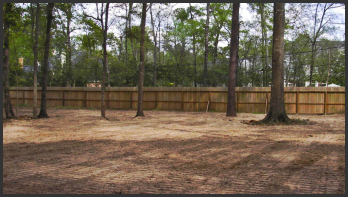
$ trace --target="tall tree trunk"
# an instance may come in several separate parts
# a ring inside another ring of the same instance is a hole
[[[195,73],[194,80],[194,87],[197,87],[197,67],[196,52],[196,46],[195,29],[193,32],[193,44],[192,42],[193,47],[194,63],[194,69]],[[190,6],[190,12],[192,22],[194,20],[192,12],[191,3]]]
[[[208,45],[209,39],[208,41],[209,35],[209,25],[210,9],[210,3],[207,3],[207,16],[205,30],[205,48],[204,65],[204,74],[203,78],[204,76],[203,86],[206,87],[207,85],[207,66],[209,50]]]
[[[107,118],[105,116],[105,98],[104,100],[105,94],[105,86],[106,82],[105,77],[106,79],[107,65],[107,58],[106,43],[107,39],[108,19],[108,15],[109,3],[106,3],[105,14],[105,24],[102,29],[103,29],[103,75],[101,89],[101,115],[103,118]],[[103,17],[101,13],[101,18]]]
[[[128,10],[126,5],[126,13],[127,17],[125,31],[126,35],[125,36],[125,52],[126,66],[128,65],[128,46],[127,48],[128,42],[128,19],[129,21],[128,14]]]
[[[273,36],[272,71],[272,82],[271,93],[270,108],[266,117],[260,122],[267,123],[271,123],[286,122],[290,120],[287,115],[285,110],[284,97],[284,30],[285,16],[284,3],[274,3],[274,19]]]
[[[158,29],[159,33],[159,43],[158,41],[159,47],[158,46],[159,53],[158,51],[159,57],[159,61],[158,61],[161,66],[161,55],[160,44],[161,30],[160,28],[161,20],[159,19]]]
[[[227,111],[226,116],[229,117],[236,117],[236,105],[235,100],[236,102],[235,95],[236,75],[237,61],[238,45],[239,25],[239,11],[240,3],[233,3],[233,10],[232,21],[231,34],[230,55],[229,77],[228,82],[228,96]]]
[[[37,117],[37,71],[38,63],[37,65],[38,57],[38,51],[37,47],[38,43],[39,25],[39,21],[40,15],[39,16],[40,8],[40,3],[37,3],[36,16],[35,33],[35,39],[33,47],[34,57],[34,77],[33,75],[34,81],[34,93],[33,117],[35,120]]]
[[[65,4],[67,5],[66,9],[62,9],[65,14],[67,18],[66,27],[66,41],[67,45],[66,54],[66,69],[67,73],[66,75],[67,87],[71,87],[72,79],[72,56],[70,38],[70,32],[71,34],[70,26],[72,18],[72,4],[70,3]]]
[[[47,116],[46,106],[47,102],[46,98],[47,90],[47,82],[48,72],[48,68],[49,60],[48,62],[50,45],[51,31],[51,26],[53,17],[52,16],[52,12],[54,7],[54,3],[48,3],[47,10],[47,22],[46,39],[45,43],[44,60],[44,64],[42,67],[43,78],[42,79],[42,84],[41,103],[41,107],[40,112],[38,116],[38,118],[49,118],[48,114]]]
[[[137,56],[136,56],[134,47],[133,42],[133,38],[131,26],[131,16],[133,3],[129,3],[128,23],[130,24],[128,24],[129,30],[130,35],[131,33],[130,38],[132,51],[135,61],[137,61]]]
[[[108,87],[110,87],[110,71],[108,61],[108,57],[106,57],[106,61],[107,75],[107,79]]]
[[[310,87],[312,84],[312,79],[313,69],[315,62],[315,41],[312,45],[311,52],[311,57],[310,72]]]
[[[317,3],[314,19],[313,37],[312,42],[312,52],[310,68],[310,87],[312,83],[312,78],[313,70],[315,62],[315,58],[316,42],[318,38],[320,35],[320,30],[324,28],[325,24],[325,22],[323,25],[323,21],[326,11],[334,4],[332,4],[328,6],[326,2],[325,5],[323,9],[323,14],[322,12],[321,20],[318,21],[317,18],[318,13],[319,3]],[[319,24],[319,26],[317,30],[316,27],[317,22],[321,22]]]
[[[261,19],[262,37],[262,44],[264,51],[264,57],[265,57],[263,61],[263,78],[264,82],[263,85],[264,87],[268,87],[268,77],[267,73],[268,67],[268,55],[267,38],[267,31],[266,24],[265,7],[265,3],[262,3],[261,6]]]
[[[268,53],[269,55],[268,51],[268,47],[267,42],[268,44],[267,38],[268,40],[267,35],[267,30],[265,30],[264,35],[264,39],[265,45],[264,43],[265,47],[265,64],[266,72],[266,76],[265,78],[266,82],[265,84],[267,88],[269,86],[268,81],[268,74],[267,74],[269,66],[268,65]]]
[[[263,58],[265,55],[265,44],[264,39],[265,41],[264,34],[265,29],[264,22],[265,24],[264,9],[264,3],[259,3],[261,4],[260,7],[261,23],[261,37],[262,53]],[[266,70],[265,61],[264,57],[261,61],[262,65],[262,86],[265,87],[266,87]]]
[[[3,82],[5,101],[5,109],[6,119],[11,119],[16,117],[13,111],[10,98],[10,94],[9,75],[9,40],[10,32],[9,34],[10,22],[10,15],[12,11],[12,3],[7,3],[2,6],[5,6],[4,20],[3,41],[3,47],[4,45],[3,52]]]
[[[154,67],[153,76],[153,87],[156,87],[156,70],[157,54],[157,31],[155,35],[155,26],[153,18],[152,9],[152,4],[151,2],[150,7],[151,20],[153,35],[155,47],[154,45],[154,65],[153,69]]]
[[[140,52],[139,76],[138,91],[138,106],[137,113],[135,117],[140,116],[145,116],[143,112],[143,91],[144,73],[144,61],[145,53],[144,49],[145,41],[145,29],[146,15],[146,11],[147,3],[143,3],[142,15],[141,20],[141,33]]]

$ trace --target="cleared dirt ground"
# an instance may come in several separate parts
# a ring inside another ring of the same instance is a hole
[[[145,117],[134,118],[136,111],[107,110],[106,114],[110,121],[100,119],[100,110],[66,110],[48,109],[49,119],[23,120],[3,120],[3,193],[207,193],[345,193],[345,115],[288,115],[293,119],[309,119],[312,125],[256,126],[240,123],[244,120],[261,120],[266,114],[256,114],[238,113],[236,118],[227,118],[224,113],[206,113],[145,111]],[[32,115],[32,108],[20,108],[20,115]]]

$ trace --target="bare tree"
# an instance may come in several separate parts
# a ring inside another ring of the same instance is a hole
[[[312,84],[312,80],[313,68],[315,63],[315,59],[316,43],[320,35],[322,35],[323,31],[323,30],[328,23],[329,21],[328,19],[325,23],[324,20],[324,18],[327,11],[329,9],[335,4],[333,3],[325,3],[322,14],[321,19],[318,21],[317,17],[318,13],[318,10],[320,3],[317,3],[314,19],[314,23],[313,34],[311,41],[312,47],[312,52],[310,68],[310,85]],[[319,26],[317,29],[317,21],[318,23],[319,21]]]
[[[271,123],[286,122],[290,120],[285,110],[284,97],[284,34],[285,12],[285,3],[274,3],[274,17],[273,34],[272,69],[272,82],[271,93],[270,108],[266,117],[260,122],[267,123]]]
[[[233,12],[232,19],[231,34],[230,55],[229,77],[228,78],[228,96],[227,111],[226,116],[229,117],[236,117],[236,108],[235,95],[236,77],[236,73],[237,63],[238,65],[237,59],[239,43],[238,39],[239,35],[239,11],[240,3],[233,3]]]
[[[145,30],[146,14],[147,8],[146,10],[147,4],[148,3],[143,3],[142,15],[141,20],[141,34],[140,51],[140,55],[139,74],[138,93],[138,106],[137,113],[135,117],[140,116],[145,116],[143,112],[143,92],[144,74],[144,56],[145,50],[144,52],[145,38]]]
[[[5,6],[4,13],[4,19],[3,40],[3,81],[4,93],[5,99],[4,97],[5,103],[4,105],[5,109],[6,119],[11,119],[16,117],[13,111],[10,98],[9,71],[9,38],[10,34],[9,30],[11,22],[11,19],[9,15],[11,14],[13,5],[11,4],[13,3],[7,3],[2,5]]]
[[[48,3],[47,10],[47,24],[46,37],[45,44],[44,59],[44,63],[42,69],[43,76],[42,81],[42,86],[41,101],[41,105],[40,112],[38,116],[38,118],[49,118],[49,115],[48,117],[46,107],[47,101],[47,96],[46,98],[47,92],[47,84],[48,72],[48,68],[49,60],[48,62],[49,54],[50,43],[51,33],[51,27],[53,16],[52,17],[52,12],[54,7],[54,3]]]

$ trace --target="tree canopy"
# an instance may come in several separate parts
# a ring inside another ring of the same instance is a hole
[[[232,3],[212,3],[208,6],[202,3],[180,5],[176,4],[151,3],[148,7],[145,29],[144,58],[144,87],[165,86],[199,87],[204,85],[214,87],[228,87],[228,81],[232,11]],[[343,26],[339,19],[341,15],[336,10],[345,8],[345,4],[327,3],[287,3],[285,7],[285,37],[284,82],[286,86],[305,86],[308,82],[329,83],[345,86],[345,43]],[[101,12],[105,12],[105,4],[65,3],[57,3],[53,10],[52,29],[47,81],[47,86],[76,86],[84,87],[88,85],[101,83],[103,74],[103,26],[99,21]],[[261,3],[242,3],[239,22],[239,44],[237,62],[236,87],[254,86],[271,86],[272,31],[273,15],[272,16],[273,4]],[[110,3],[106,45],[107,49],[107,82],[113,87],[118,86],[133,87],[138,85],[139,73],[141,33],[140,22],[142,11],[142,3]],[[36,3],[14,3],[12,12],[6,16],[9,20],[9,86],[33,86],[34,55],[33,51],[36,10]],[[38,87],[42,86],[42,68],[44,61],[45,32],[47,23],[46,11],[48,3],[40,3],[38,48]],[[207,19],[209,19],[209,31],[206,43],[205,40]],[[18,58],[24,58],[23,67],[19,66]],[[209,7],[209,17],[207,18],[207,7]]]

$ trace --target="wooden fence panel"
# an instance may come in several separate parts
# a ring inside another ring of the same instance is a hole
[[[213,111],[217,111],[219,112],[223,111],[226,111],[227,107],[227,104],[228,96],[227,92],[211,92],[211,108],[209,108]],[[237,96],[237,93],[236,94]]]
[[[132,108],[133,110],[137,110],[138,106],[138,101],[137,103],[138,99],[138,92],[132,92]]]
[[[327,104],[326,113],[330,114],[335,113],[345,113],[345,93],[339,92],[341,93],[327,93],[327,101],[326,99]]]
[[[144,110],[155,110],[153,109],[172,111],[205,111],[209,100],[209,111],[225,112],[227,107],[227,87],[200,87],[196,88],[192,87],[144,87]],[[287,113],[312,114],[318,114],[345,113],[345,87],[333,88],[319,87],[315,88],[311,87],[289,87],[284,89],[284,94],[285,108]],[[91,107],[100,109],[101,105],[101,88],[71,87],[48,87],[47,96],[47,106],[60,106]],[[237,112],[258,113],[265,113],[269,110],[271,94],[271,87],[236,87],[236,104]],[[138,101],[138,95],[137,88],[133,87],[113,87],[111,88],[106,88],[105,97],[106,107],[113,109],[130,109],[137,110]],[[31,105],[33,104],[33,87],[18,87],[18,104],[25,103]],[[16,87],[13,87],[9,89],[13,105],[17,97]],[[41,86],[38,89],[38,107],[41,103]],[[266,107],[266,98],[267,100],[267,110]]]
[[[266,92],[248,92],[242,91],[244,92],[239,91],[239,95],[238,97],[239,101],[238,108],[238,112],[257,113],[264,113],[265,111],[266,103],[265,105],[266,97]],[[251,103],[253,105],[251,105],[247,103]]]
[[[80,91],[65,91],[64,94],[64,104],[65,106],[80,107],[84,107],[84,92]],[[54,98],[58,98],[59,95],[57,93],[59,92],[48,91],[48,93],[51,93]],[[59,102],[55,102],[52,106],[56,106],[61,105],[57,103]],[[60,101],[58,100],[53,100],[56,101]],[[55,94],[55,95],[52,94],[56,93]]]
[[[284,95],[285,109],[287,113],[296,113],[296,101],[297,97],[296,97],[297,95],[296,94],[298,93],[294,92],[285,92]]]
[[[199,92],[183,92],[183,101],[184,99],[183,107],[184,107],[183,111],[199,111]]]
[[[34,100],[33,101],[34,96],[34,92],[32,91],[24,90],[24,103],[29,105],[33,105],[35,103],[33,102]]]
[[[209,92],[205,91],[204,91],[200,93],[201,98],[201,102],[200,111],[206,111],[207,106],[209,99]]]
[[[18,88],[18,92],[16,89],[13,90],[15,91],[10,91],[10,98],[15,100],[13,101],[15,102],[11,102],[12,105],[15,105],[16,103],[17,93],[18,93],[18,97],[17,104],[22,104],[24,103],[23,96],[24,94],[22,93],[25,93]]]
[[[96,108],[100,109],[101,107],[101,92],[91,91],[92,92],[88,92],[86,96],[87,96],[86,101],[87,108],[88,107],[92,108]]]
[[[156,105],[156,92],[144,92],[143,97],[143,109],[146,110],[150,110],[155,109]]]
[[[308,92],[300,92],[299,97],[299,102],[298,100],[299,108],[299,112],[297,113],[312,114],[323,114],[324,112],[324,99],[325,93],[321,92],[320,93]]]

